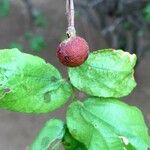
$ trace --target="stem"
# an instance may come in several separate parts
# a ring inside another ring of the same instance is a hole
[[[72,37],[76,35],[76,32],[74,24],[74,13],[75,15],[74,8],[74,1],[72,0],[66,0],[66,11],[68,23],[68,28],[66,33],[68,37],[68,38]]]

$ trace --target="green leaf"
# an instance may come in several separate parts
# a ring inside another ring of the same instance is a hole
[[[23,49],[23,44],[16,42],[11,42],[9,46],[10,49],[15,48],[20,49],[18,50],[23,51],[24,47]]]
[[[47,121],[47,122],[44,126],[39,133],[39,134],[32,144],[29,148],[29,150],[48,150],[51,146],[51,150],[53,149],[54,150],[58,150],[60,142],[62,139],[64,135],[65,131],[64,123],[62,121],[55,119],[54,119]]]
[[[8,0],[0,0],[0,15],[3,16],[8,16],[9,15],[10,7],[10,1]]]
[[[141,112],[138,108],[131,106],[112,98],[108,98],[107,100],[102,98],[89,98],[88,100],[84,102],[84,105],[91,113],[100,118],[106,122],[110,125],[111,125],[115,132],[120,136],[126,137],[133,146],[138,150],[146,150],[148,146],[150,143],[150,138],[148,134],[148,129],[145,123],[143,116]]]
[[[46,42],[43,36],[39,35],[35,35],[37,36],[33,36],[30,40],[30,45],[33,51],[39,51],[45,48],[46,46]]]
[[[47,44],[44,37],[41,35],[35,35],[31,32],[26,32],[24,35],[25,39],[28,41],[30,46],[33,51],[38,52],[45,48],[46,48]]]
[[[121,150],[123,147],[123,143],[122,141],[113,131],[107,124],[107,123],[101,121],[100,119],[89,112],[84,107],[84,105],[80,102],[75,102],[70,106],[68,111],[67,114],[67,125],[70,132],[73,137],[85,145],[88,150]]]
[[[34,24],[39,27],[46,27],[48,23],[46,17],[43,13],[43,12],[40,11],[35,9],[33,12],[34,20]]]
[[[31,31],[28,31],[24,33],[24,38],[28,41],[32,39],[34,35],[33,34]]]
[[[58,142],[49,150],[61,150],[59,149],[60,147],[60,142]]]
[[[143,11],[144,15],[145,22],[146,20],[148,24],[149,22],[150,24],[150,3],[147,5],[146,6]]]
[[[127,52],[122,52],[124,51],[120,50],[104,49],[106,50],[102,50],[96,51],[90,54],[89,57],[85,63],[78,67],[73,68],[69,68],[69,76],[72,84],[78,89],[89,94],[90,95],[101,97],[120,97],[128,95],[134,88],[136,85],[133,75],[134,71],[133,68],[136,62],[136,58],[135,54],[131,55]]]
[[[88,98],[84,103],[78,102],[74,102],[69,108],[69,109],[67,113],[67,125],[72,136],[84,144],[88,149],[93,150],[105,149],[106,150],[120,150],[127,146],[125,145],[129,144],[128,147],[129,150],[133,149],[134,147],[138,150],[146,150],[150,144],[150,138],[148,134],[148,130],[145,124],[141,111],[135,107],[132,107],[116,99],[110,98]],[[125,144],[121,144],[121,139],[124,143]]]
[[[12,49],[10,50],[0,50],[0,108],[8,109],[13,111],[31,113],[44,113],[52,111],[58,108],[64,104],[72,94],[72,88],[70,84],[64,80],[62,78],[59,72],[51,65],[47,63],[42,59],[38,57],[23,53],[22,53],[16,49]]]
[[[129,144],[125,146],[126,150],[136,150],[135,146],[134,148],[129,142]]]
[[[86,150],[85,146],[81,143],[72,137],[73,136],[69,133],[68,129],[66,129],[65,134],[62,141],[63,145],[65,150]]]

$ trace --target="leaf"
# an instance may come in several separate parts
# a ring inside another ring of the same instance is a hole
[[[45,48],[46,46],[46,42],[43,36],[39,35],[35,35],[37,36],[33,36],[30,40],[30,45],[32,49],[32,50],[37,51],[39,51]]]
[[[144,15],[144,18],[147,23],[150,23],[150,3],[147,5],[146,6],[143,11]]]
[[[50,150],[59,150],[60,146],[60,142],[59,142],[55,144]]]
[[[102,50],[96,51],[90,54],[89,57],[86,62],[82,65],[78,67],[73,68],[69,68],[69,75],[71,83],[78,89],[90,95],[101,97],[120,97],[128,95],[134,88],[136,85],[133,75],[134,71],[133,68],[135,65],[136,60],[136,56],[135,55],[131,55],[127,52],[122,52],[124,51],[120,50],[104,49],[106,50]]]
[[[146,150],[150,144],[150,138],[148,134],[148,130],[145,124],[141,111],[136,108],[137,107],[132,107],[124,103],[112,98],[89,98],[83,103],[79,102],[75,102],[70,106],[68,111],[67,114],[67,125],[70,132],[74,138],[75,138],[84,144],[88,149],[93,150],[105,149],[106,150],[120,150],[126,147],[130,150],[134,147],[138,150]],[[123,141],[124,141],[124,145],[122,144],[118,138],[119,138]],[[131,144],[130,145],[126,146],[127,144]],[[122,139],[126,139],[125,143],[125,140]]]
[[[38,57],[23,53],[22,53],[16,49],[10,50],[0,50],[0,108],[8,109],[13,111],[31,113],[44,113],[52,111],[62,106],[68,99],[72,93],[72,88],[70,84],[64,80],[62,78],[59,72],[51,65],[47,63],[42,59]]]
[[[126,145],[125,149],[126,147],[126,150],[136,150],[131,144],[127,144],[129,145]]]
[[[74,102],[70,107],[67,113],[67,125],[72,136],[79,141],[85,145],[88,150],[121,150],[123,147],[123,143],[122,141],[113,131],[105,122],[101,122],[101,120],[100,119],[89,112],[87,111],[83,104],[79,102]]]
[[[29,148],[29,150],[48,150],[49,147],[54,147],[50,150],[54,149],[52,150],[56,150],[60,147],[58,147],[62,138],[63,138],[65,131],[64,123],[62,121],[55,119],[54,119],[47,121],[47,122],[44,126],[39,133],[37,137]]]
[[[33,17],[34,21],[33,19],[35,25],[38,27],[46,27],[48,23],[46,17],[43,13],[43,12],[40,11],[36,9],[34,9],[33,13],[34,19]]]
[[[0,15],[3,16],[8,16],[9,15],[10,7],[10,0],[1,0],[0,3]]]
[[[68,129],[66,129],[65,134],[62,140],[63,145],[65,150],[86,150],[85,146],[78,141],[72,137],[73,136],[69,133]]]
[[[23,51],[24,48],[22,47],[24,47],[23,44],[16,42],[11,42],[9,46],[10,49],[15,48],[20,49],[18,50]]]
[[[150,138],[148,134],[148,129],[145,123],[143,116],[141,112],[138,108],[131,106],[112,98],[106,99],[108,100],[101,98],[90,98],[86,101],[85,101],[84,105],[91,113],[100,118],[109,124],[113,127],[115,131],[118,135],[126,137],[133,146],[138,150],[146,150],[147,148],[150,144]]]

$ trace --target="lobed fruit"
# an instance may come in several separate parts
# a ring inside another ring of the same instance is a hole
[[[78,36],[73,36],[62,42],[60,44],[58,47],[57,52],[57,56],[60,62],[64,65],[70,67],[74,67],[79,66],[85,62],[85,61],[88,57],[89,52],[89,48],[88,43],[85,41],[86,40]]]

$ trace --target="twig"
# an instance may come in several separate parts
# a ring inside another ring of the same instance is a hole
[[[110,32],[110,33],[113,32],[114,32],[114,31],[123,20],[122,16],[121,18],[116,19],[112,25],[108,26],[103,30],[102,31],[102,35],[105,35]]]
[[[74,1],[72,0],[66,0],[66,11],[68,23],[68,28],[66,33],[68,37],[71,37],[76,35],[76,32],[74,22],[74,13],[75,15],[74,10]]]
[[[103,0],[96,0],[94,1],[90,1],[88,4],[88,6],[92,8],[101,3],[105,1]]]
[[[34,21],[33,11],[34,7],[31,1],[32,0],[23,0],[24,4],[25,4],[28,11],[29,16],[30,20],[30,25],[32,29],[33,27],[33,19]]]

